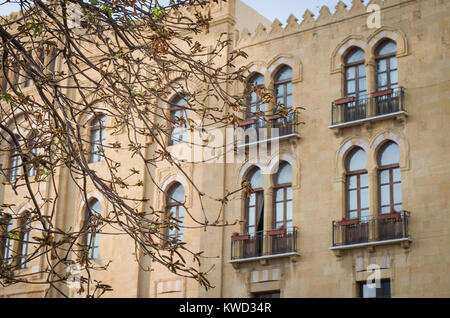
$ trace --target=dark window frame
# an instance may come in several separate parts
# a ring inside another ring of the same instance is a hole
[[[182,143],[182,141],[179,137],[175,138],[174,139],[173,133],[176,128],[179,128],[172,122],[176,120],[176,115],[180,110],[183,114],[183,119],[184,117],[186,121],[189,119],[189,115],[187,107],[183,105],[184,106],[177,105],[180,101],[185,100],[186,100],[186,96],[181,94],[178,94],[171,99],[169,108],[170,128],[168,138],[168,146],[171,146],[176,145]]]
[[[185,192],[184,186],[178,182],[174,182],[168,189],[166,196],[165,209],[165,213],[167,218],[168,212],[174,212],[170,210],[175,207],[175,212],[172,217],[178,220],[181,220],[178,225],[184,226],[185,216],[185,211],[184,212],[182,219],[180,216],[180,206],[185,210],[185,203],[185,201],[181,202],[182,201],[177,201],[170,196],[170,192],[171,193],[178,187],[182,187]],[[176,234],[170,234],[169,232],[170,230],[168,226],[165,230],[165,235],[168,239],[172,239],[177,238],[175,239],[179,240],[181,236],[184,240],[184,230],[182,229],[174,228]],[[169,202],[171,198],[175,202]]]
[[[380,281],[381,285],[384,284],[389,283],[389,296],[381,296],[382,285],[380,288],[376,288],[376,297],[374,298],[390,298],[392,297],[391,288],[391,280],[389,279],[381,279]],[[362,282],[358,282],[358,291],[359,295],[358,296],[359,298],[363,298],[363,290],[364,284],[365,286],[367,282],[363,281]]]
[[[390,144],[395,144],[391,141],[383,144],[379,151],[377,155],[378,171],[378,202],[379,206],[378,213],[382,215],[381,211],[384,206],[382,205],[381,196],[381,186],[389,185],[390,196],[389,201],[389,209],[390,213],[395,210],[394,205],[398,205],[394,201],[394,184],[402,184],[401,177],[401,171],[400,174],[400,181],[394,182],[393,174],[395,169],[400,169],[400,163],[385,165],[381,165],[381,158],[383,154],[386,149]],[[389,183],[381,183],[381,175],[383,171],[389,171]],[[400,210],[395,212],[401,212]]]
[[[349,171],[349,167],[350,161],[353,156],[357,151],[361,150],[365,152],[362,148],[356,147],[347,155],[345,163],[346,171],[346,184],[345,188],[346,194],[346,217],[350,220],[350,213],[356,210],[350,210],[350,191],[357,191],[357,218],[353,218],[361,220],[361,190],[365,189],[369,189],[369,181],[367,186],[361,187],[361,175],[368,175],[368,171],[366,169],[362,169],[354,171]],[[357,179],[356,188],[350,188],[350,178],[356,176]]]
[[[106,141],[106,126],[107,116],[104,114],[100,113],[95,115],[95,116],[90,122],[89,136],[90,144],[89,156],[88,163],[95,163],[100,162],[105,160],[105,157],[103,153],[101,153],[105,151]],[[95,132],[99,131],[98,140],[96,137],[94,140]],[[99,145],[100,152],[95,150],[95,145]],[[102,124],[102,118],[104,118],[105,125]]]
[[[347,63],[347,58],[356,52],[360,50],[364,52],[361,48],[357,47],[353,47],[345,56],[344,63],[344,86],[345,96],[352,96],[354,95],[356,101],[360,100],[365,95],[367,95],[367,71],[365,70],[365,76],[360,76],[359,71],[359,66],[363,65],[365,69],[365,59],[360,60],[355,62]],[[349,81],[355,81],[355,93],[348,93],[348,85]],[[355,77],[352,79],[348,79],[347,72],[350,68],[354,68],[355,72]],[[359,81],[363,78],[366,82],[366,87],[364,91],[360,91],[359,86]]]
[[[279,173],[284,166],[291,164],[284,162],[280,165],[278,173],[273,175],[273,198],[272,203],[273,201],[272,216],[272,228],[274,229],[281,228],[277,226],[276,216],[277,212],[277,203],[283,203],[283,225],[287,230],[287,223],[294,221],[291,219],[287,219],[287,206],[288,202],[293,202],[293,197],[288,200],[287,198],[287,194],[289,187],[292,192],[292,174],[291,177],[291,182],[282,184],[277,184],[277,180]],[[283,201],[277,201],[277,192],[283,189]]]
[[[383,40],[377,47],[375,57],[376,65],[375,80],[376,86],[376,90],[379,91],[380,87],[384,88],[380,90],[386,90],[392,88],[391,73],[391,60],[392,58],[396,58],[396,52],[386,54],[382,55],[379,55],[379,51],[386,45],[389,43],[393,43],[396,45],[395,41],[389,40]],[[383,74],[386,73],[387,81],[387,86],[380,86],[378,78],[380,74]],[[386,70],[381,72],[379,70],[379,66],[378,68],[379,63],[383,60],[387,61],[386,62]],[[393,70],[397,72],[398,75],[398,64],[396,69]],[[397,85],[398,87],[398,83],[397,81]]]

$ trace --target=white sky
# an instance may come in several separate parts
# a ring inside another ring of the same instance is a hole
[[[306,9],[310,9],[315,14],[315,18],[318,17],[320,8],[324,5],[327,5],[333,13],[338,0],[241,0],[245,3],[255,9],[270,20],[273,21],[276,17],[283,23],[285,23],[290,14],[293,14],[301,21],[303,15]],[[9,3],[6,3],[7,0],[0,0],[0,15],[9,15],[11,12],[18,11],[18,7]],[[349,10],[352,0],[343,0],[347,5]],[[366,4],[370,0],[364,0]]]

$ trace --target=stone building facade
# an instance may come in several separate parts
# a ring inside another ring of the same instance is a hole
[[[449,92],[450,56],[450,0],[372,0],[367,7],[358,0],[348,9],[340,1],[334,13],[324,6],[316,19],[308,10],[300,23],[292,14],[284,27],[277,19],[272,23],[239,1],[229,0],[213,8],[214,21],[209,35],[205,35],[204,43],[211,43],[217,35],[226,32],[232,36],[233,46],[244,50],[249,55],[239,66],[247,66],[249,82],[262,84],[286,105],[303,107],[298,116],[288,117],[284,123],[276,115],[271,118],[273,127],[280,128],[278,138],[269,136],[258,141],[278,142],[279,153],[256,162],[193,164],[185,164],[185,169],[201,189],[207,189],[212,197],[220,197],[230,189],[238,187],[244,179],[250,179],[258,190],[253,196],[239,195],[221,210],[217,201],[205,201],[207,212],[224,222],[245,221],[231,227],[200,229],[186,216],[183,237],[192,249],[205,252],[201,270],[211,269],[208,276],[215,288],[205,291],[194,281],[176,276],[145,258],[140,260],[153,271],[143,271],[134,259],[134,243],[117,237],[100,238],[97,259],[98,264],[113,259],[108,271],[99,274],[98,279],[110,283],[115,289],[106,296],[117,297],[343,297],[379,296],[402,297],[450,297],[450,223],[448,197],[450,186]],[[186,205],[196,217],[202,215],[198,199],[188,181],[168,164],[153,169],[154,177],[164,190],[172,189],[183,192]],[[74,190],[63,170],[57,185],[64,195],[58,208],[60,227],[79,226],[85,204],[81,198],[68,198]],[[44,291],[38,286],[17,285],[0,289],[2,297],[42,297]],[[151,197],[155,207],[163,209],[166,202],[163,194],[152,186],[147,175],[142,197]],[[89,195],[99,201],[101,213],[108,210],[108,203],[93,187]],[[369,7],[380,8],[380,26],[371,26]],[[382,283],[376,291],[367,288],[367,280],[376,272]],[[228,87],[231,94],[244,94],[245,85],[235,84]],[[11,189],[1,184],[0,200],[14,195]],[[243,128],[258,126],[258,121],[250,118],[241,124]],[[37,260],[25,270],[37,272],[42,262]],[[91,164],[99,171],[106,169],[101,161]],[[121,135],[108,137],[113,142],[123,139]],[[25,212],[28,202],[17,202]],[[267,113],[273,112],[273,106],[265,105]],[[8,158],[2,158],[4,166],[8,164]]]

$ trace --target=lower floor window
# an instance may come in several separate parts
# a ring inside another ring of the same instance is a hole
[[[371,284],[366,283],[368,282],[363,282],[359,283],[359,296],[362,298],[390,298],[391,296],[391,291],[390,280],[386,279],[381,281],[378,287],[375,283]]]
[[[269,298],[280,298],[280,291],[271,291],[271,292],[253,293],[252,296],[254,298],[262,298],[260,299]]]

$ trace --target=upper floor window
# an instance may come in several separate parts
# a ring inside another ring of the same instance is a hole
[[[9,173],[8,177],[9,181],[13,181],[19,178],[21,172],[22,160],[19,152],[13,141],[11,140],[10,145],[11,143],[11,146],[9,158]],[[21,138],[18,136],[16,136],[16,140],[17,139]]]
[[[104,157],[103,153],[106,142],[106,131],[105,127],[106,123],[106,116],[102,114],[98,115],[97,116],[92,120],[90,130],[90,150],[89,163],[93,163],[103,161]]]
[[[265,113],[265,104],[262,103],[261,93],[264,91],[264,76],[256,72],[249,80],[247,83],[247,107],[246,118],[252,118],[257,116],[259,112]]]
[[[289,66],[285,66],[278,71],[275,77],[275,81],[274,85],[275,91],[275,96],[277,104],[281,104],[288,109],[292,109],[292,70]]]
[[[381,149],[378,160],[379,172],[379,187],[380,213],[402,212],[401,172],[399,164],[400,150],[397,144],[393,142],[387,142]]]
[[[30,156],[29,160],[33,160],[37,155],[39,150],[38,145],[38,137],[34,133],[29,136],[27,143],[27,146],[29,150]],[[34,177],[37,173],[37,165],[34,163],[30,163],[27,168],[29,177]]]
[[[364,57],[364,51],[359,48],[354,48],[346,55],[345,60],[345,95],[355,97],[356,101],[366,94],[366,71]]]
[[[292,228],[292,199],[293,201],[292,192],[292,169],[291,165],[286,162],[280,164],[278,173],[274,177],[274,217],[273,224],[275,229],[281,228],[283,226],[286,228]]]
[[[381,91],[392,88],[398,88],[398,70],[396,52],[397,47],[395,42],[389,40],[382,42],[376,51],[377,77],[376,76],[377,90]]]
[[[11,258],[13,246],[13,241],[9,236],[13,228],[13,218],[9,215],[4,215],[0,220],[0,265],[4,264],[8,264],[11,262]]]
[[[366,164],[367,160],[365,151],[361,148],[357,148],[351,152],[347,158],[346,166],[347,176],[346,181],[347,215],[349,219],[356,219],[358,218],[367,222],[369,215],[369,203],[368,174],[366,168]]]
[[[91,259],[98,259],[99,243],[100,235],[99,237],[100,227],[101,205],[97,199],[92,199],[89,203],[85,210],[84,217],[84,228],[86,231],[83,244],[88,247],[88,257]]]
[[[176,183],[172,185],[167,193],[166,202],[166,215],[170,216],[178,221],[176,226],[172,226],[168,227],[166,234],[169,238],[173,239],[177,239],[182,242],[184,238],[184,228],[185,206],[184,208],[185,194],[184,187],[180,183]]]
[[[169,140],[169,146],[179,144],[188,141],[187,121],[189,117],[188,109],[186,108],[187,102],[186,97],[182,95],[177,95],[172,101],[170,107],[170,112],[171,130]]]
[[[263,180],[263,176],[259,168],[254,168],[247,177],[251,185],[252,192],[247,193],[245,203],[245,211],[246,229],[248,234],[255,234],[256,232],[263,231],[264,211],[264,199]]]

